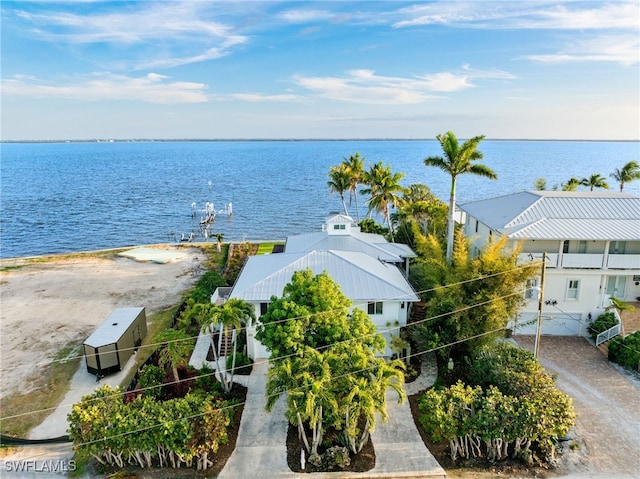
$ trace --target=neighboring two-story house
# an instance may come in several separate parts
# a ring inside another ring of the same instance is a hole
[[[511,245],[522,243],[521,261],[541,260],[543,252],[547,253],[545,277],[542,333],[557,335],[586,335],[588,326],[609,304],[608,298],[612,296],[627,301],[636,301],[640,294],[640,197],[625,193],[604,191],[524,191],[513,194],[460,204],[458,208],[463,212],[464,231],[476,250],[491,239],[506,235]],[[538,303],[535,286],[539,286],[539,277],[536,284],[530,284],[524,293],[528,301],[522,313],[511,325],[519,334],[535,334]]]
[[[358,307],[367,312],[378,329],[386,337],[388,345],[391,334],[384,331],[393,326],[406,324],[411,304],[420,300],[406,278],[410,258],[415,257],[415,253],[407,246],[387,242],[381,235],[362,233],[349,216],[335,214],[328,218],[320,232],[287,237],[284,252],[249,257],[233,287],[217,290],[212,297],[213,302],[219,301],[219,295],[242,299],[254,305],[257,320],[266,312],[272,296],[281,297],[286,284],[290,282],[294,272],[309,268],[315,274],[326,272],[341,288],[343,292],[353,303],[353,307]],[[252,359],[267,357],[271,355],[262,344],[255,339],[256,323],[247,325],[247,353]],[[392,351],[388,347],[384,355],[391,355]]]

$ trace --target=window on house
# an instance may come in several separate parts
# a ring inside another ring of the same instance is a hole
[[[369,302],[368,305],[368,314],[371,315],[381,315],[383,312],[383,303],[381,302]]]
[[[579,243],[578,249],[578,253],[582,254],[586,253],[587,249],[587,241],[581,240]]]
[[[262,315],[266,314],[268,307],[269,303],[260,303],[260,315]]]
[[[611,241],[609,247],[609,254],[624,254],[626,249],[626,242],[624,241]]]
[[[568,284],[567,293],[567,299],[578,299],[580,282],[579,280],[569,280]]]
[[[344,224],[334,224],[334,230],[344,230],[346,229],[346,225]]]
[[[475,231],[477,234],[479,227],[479,222],[477,219],[475,222]]]
[[[563,243],[563,253],[569,253],[569,240],[565,240]]]

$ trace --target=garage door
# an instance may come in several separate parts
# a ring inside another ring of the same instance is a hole
[[[545,335],[564,336],[579,336],[581,333],[581,314],[576,313],[574,314],[544,314],[542,325],[541,334]],[[511,328],[515,334],[528,335],[535,335],[537,328],[537,313],[522,314],[518,319],[516,323],[512,324]]]

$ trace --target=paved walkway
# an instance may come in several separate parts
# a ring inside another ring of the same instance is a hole
[[[573,398],[573,403],[577,413],[576,431],[584,440],[588,449],[584,464],[578,465],[579,472],[584,473],[578,477],[640,477],[640,381],[631,375],[625,374],[606,359],[605,355],[583,338],[573,337],[543,336],[540,341],[540,361],[546,369],[557,375],[557,384],[559,388]],[[534,336],[515,336],[516,342],[529,351],[533,350]]]
[[[264,408],[266,403],[265,393],[266,375],[268,367],[266,360],[257,360],[247,382],[247,399],[241,420],[236,447],[217,479],[237,479],[259,477],[263,479],[276,479],[308,477],[305,473],[293,473],[287,465],[286,439],[288,424],[284,415],[286,408],[285,398],[282,396],[271,413],[267,413]],[[445,472],[425,446],[414,424],[408,401],[401,405],[397,404],[397,394],[390,392],[388,396],[389,421],[385,423],[379,421],[372,435],[372,439],[376,453],[376,465],[371,471],[360,473],[347,472],[313,473],[314,478],[344,479],[349,478],[396,478],[445,477]],[[436,378],[435,356],[428,356],[423,364],[422,375],[412,383],[405,385],[405,391],[410,395],[425,389],[432,385]]]

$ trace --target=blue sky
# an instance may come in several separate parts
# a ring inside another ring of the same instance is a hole
[[[87,0],[74,2],[2,1],[2,139],[261,138],[433,138],[449,129],[462,138],[483,134],[490,138],[638,140],[640,136],[640,3],[636,1],[496,1],[350,2],[166,1],[100,2]]]

